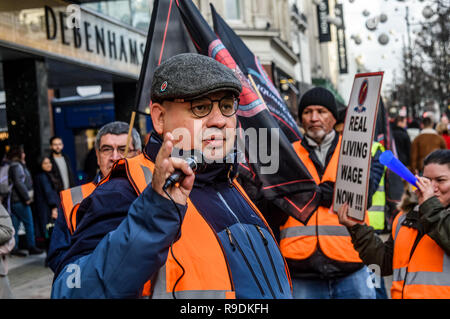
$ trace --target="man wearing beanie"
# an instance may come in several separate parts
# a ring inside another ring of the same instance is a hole
[[[332,93],[324,88],[316,87],[306,92],[302,97],[299,104],[299,115],[305,134],[302,140],[293,144],[298,155],[320,188],[321,203],[305,226],[290,216],[280,228],[280,248],[287,261],[292,279],[294,298],[334,299],[339,298],[375,298],[375,290],[367,285],[369,274],[367,267],[363,265],[357,251],[353,248],[350,235],[345,226],[340,225],[337,215],[330,209],[332,204],[334,184],[335,184],[341,139],[334,128],[338,114],[335,99]]]
[[[109,176],[103,180],[93,193],[80,204],[77,213],[77,227],[72,238],[71,246],[56,270],[52,293],[52,298],[136,298],[145,296],[152,298],[292,298],[292,290],[286,265],[272,232],[262,216],[236,180],[237,170],[235,132],[237,121],[238,98],[242,89],[240,82],[232,70],[213,59],[202,55],[189,53],[175,56],[163,62],[154,72],[151,95],[152,102],[150,111],[154,129],[142,154],[131,159],[123,159],[115,163]],[[175,170],[182,171],[184,178],[169,186],[166,182]],[[186,160],[175,156],[180,153],[196,155],[196,165],[189,166]]]

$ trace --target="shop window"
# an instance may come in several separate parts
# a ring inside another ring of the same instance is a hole
[[[242,4],[240,0],[224,0],[225,4],[224,6],[225,8],[225,19],[228,20],[242,20]]]

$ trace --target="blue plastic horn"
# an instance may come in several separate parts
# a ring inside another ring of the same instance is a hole
[[[386,149],[381,155],[379,159],[381,163],[387,167],[399,176],[405,180],[409,183],[416,187],[417,178],[408,170],[406,166],[405,166],[395,157],[391,151],[387,150]]]

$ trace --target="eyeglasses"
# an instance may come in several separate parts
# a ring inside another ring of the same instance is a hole
[[[211,113],[213,106],[213,102],[217,102],[222,115],[226,117],[230,117],[234,115],[237,111],[239,106],[239,100],[238,98],[226,96],[218,100],[211,100],[210,98],[206,97],[190,101],[191,103],[191,110],[193,114],[199,118],[205,117]]]
[[[120,146],[116,148],[114,148],[110,146],[105,145],[100,148],[100,153],[105,156],[111,156],[114,152],[114,150],[117,150],[118,153],[123,156],[125,155],[126,146]],[[129,149],[128,152],[131,153],[136,151],[133,149]]]

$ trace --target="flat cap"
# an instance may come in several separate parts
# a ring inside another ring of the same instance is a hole
[[[208,94],[220,91],[231,91],[239,97],[242,88],[241,83],[232,70],[221,63],[207,56],[194,53],[184,53],[172,57],[166,60],[157,67],[155,71],[152,83],[151,96],[152,101],[159,102],[166,100],[183,99],[190,100],[204,96]]]

